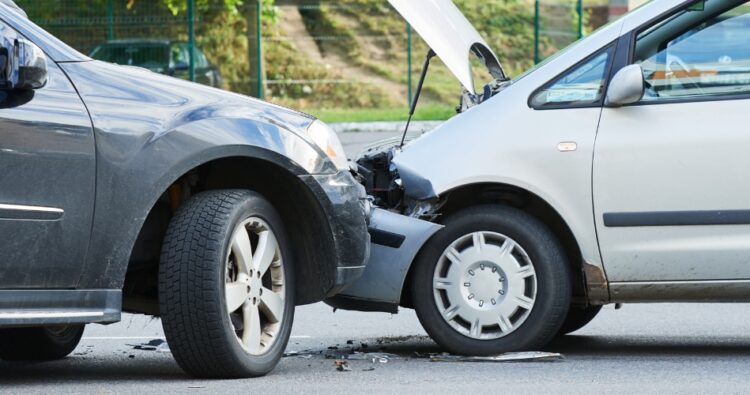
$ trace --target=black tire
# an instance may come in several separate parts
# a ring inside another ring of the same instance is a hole
[[[262,376],[270,372],[281,358],[290,336],[294,312],[294,286],[292,254],[281,218],[269,201],[254,192],[242,190],[207,191],[192,197],[176,214],[169,226],[163,245],[159,275],[159,289],[160,311],[166,339],[178,364],[190,375],[205,378],[242,378]],[[241,345],[233,319],[228,312],[224,287],[233,232],[250,217],[264,220],[276,236],[283,260],[284,291],[284,311],[280,325],[272,344],[261,355],[253,355]]]
[[[576,331],[582,328],[593,320],[601,310],[603,306],[586,306],[573,305],[570,308],[567,316],[563,324],[558,333],[558,336],[562,336]]]
[[[0,330],[0,359],[11,361],[42,361],[62,359],[72,353],[79,343],[83,334],[85,325],[71,325],[67,326],[47,327],[12,328]]]
[[[430,336],[441,346],[451,353],[467,355],[490,355],[512,351],[541,349],[556,335],[567,314],[571,298],[571,288],[569,270],[565,253],[560,243],[546,226],[534,217],[518,209],[497,205],[483,205],[462,210],[451,215],[443,222],[445,226],[426,243],[415,262],[411,285],[415,310],[421,323]],[[461,333],[450,325],[439,312],[433,288],[433,277],[441,255],[453,242],[475,232],[491,232],[504,235],[514,240],[527,254],[533,265],[536,275],[536,300],[522,323],[513,331],[491,340],[473,338]]]

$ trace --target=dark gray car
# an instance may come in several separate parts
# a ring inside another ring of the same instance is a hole
[[[0,358],[8,360],[63,358],[75,348],[87,323],[116,323],[123,311],[160,316],[174,358],[189,374],[205,377],[245,377],[266,374],[277,364],[289,339],[295,305],[320,302],[360,276],[370,251],[366,220],[369,210],[363,189],[354,179],[336,135],[325,124],[299,112],[141,69],[94,61],[72,49],[7,6],[0,4],[0,227]]]
[[[189,79],[190,55],[190,46],[185,42],[177,42],[166,40],[134,39],[126,39],[124,40],[111,40],[101,44],[94,48],[90,55],[91,58],[118,64],[142,67],[152,71],[184,79]],[[214,87],[221,88],[223,84],[218,68],[210,62],[204,53],[199,48],[193,48],[193,57],[195,82]]]

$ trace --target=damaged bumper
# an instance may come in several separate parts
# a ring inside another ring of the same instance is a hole
[[[311,190],[318,195],[318,200],[324,203],[322,207],[329,222],[335,251],[336,269],[334,285],[326,294],[333,295],[360,277],[364,271],[370,251],[370,238],[367,230],[371,209],[364,187],[359,184],[349,172],[340,172],[333,175],[315,175],[302,177],[303,181],[312,186]]]
[[[426,241],[443,226],[380,209],[374,209],[371,220],[369,231],[372,240],[370,258],[362,277],[345,289],[339,294],[324,301],[331,306],[346,310],[396,312],[400,303],[405,280],[414,259]]]

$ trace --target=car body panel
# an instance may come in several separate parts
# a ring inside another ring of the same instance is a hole
[[[746,176],[750,161],[747,151],[750,141],[746,126],[748,99],[738,100],[638,105],[615,109],[604,109],[599,130],[594,166],[594,205],[601,250],[610,282],[639,281],[708,280],[750,279],[750,266],[747,261],[750,251],[750,225],[739,223],[731,225],[709,226],[697,223],[678,226],[660,225],[659,212],[665,221],[679,212],[696,214],[715,211],[730,217],[737,210],[749,210],[750,192],[747,187]],[[604,216],[613,213],[633,214],[639,213],[654,220],[654,226],[605,226]],[[718,128],[713,117],[722,121]]]
[[[335,166],[311,144],[303,132],[313,121],[312,117],[253,99],[153,73],[142,69],[92,61],[62,65],[78,89],[91,114],[97,146],[97,207],[118,208],[114,211],[96,209],[93,227],[92,242],[83,276],[78,286],[82,288],[117,288],[122,286],[130,251],[149,210],[164,191],[182,175],[200,165],[219,158],[236,157],[262,158],[279,164],[298,176],[314,174],[336,174]]]
[[[370,233],[383,232],[395,239],[393,244],[384,243],[373,236],[370,258],[362,277],[331,299],[325,301],[335,307],[339,305],[351,306],[359,301],[365,301],[365,306],[373,306],[368,310],[395,312],[400,302],[407,275],[413,261],[424,243],[443,226],[430,222],[404,216],[381,209],[375,209],[372,214],[370,225]]]
[[[0,234],[5,235],[0,241],[0,289],[15,288],[71,288],[77,285],[86,255],[94,208],[95,176],[96,167],[94,137],[90,118],[83,103],[63,71],[54,62],[48,62],[48,82],[44,87],[35,91],[0,92],[0,170]]]
[[[389,0],[390,4],[406,19],[441,59],[446,66],[457,78],[466,90],[473,94],[475,90],[471,64],[468,57],[475,48],[480,50],[486,64],[492,69],[499,69],[502,74],[500,63],[491,48],[455,5],[452,0],[433,0],[425,1],[403,0]]]

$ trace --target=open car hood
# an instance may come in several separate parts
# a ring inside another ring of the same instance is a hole
[[[505,75],[497,57],[477,31],[455,5],[452,0],[389,0],[390,4],[406,19],[441,59],[451,72],[455,75],[466,90],[473,94],[475,93],[473,77],[470,61],[470,55],[473,51],[485,64],[493,77],[500,80],[506,80]]]

